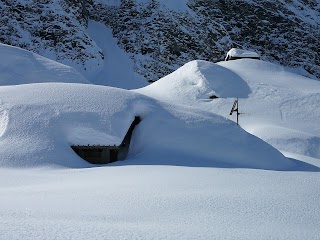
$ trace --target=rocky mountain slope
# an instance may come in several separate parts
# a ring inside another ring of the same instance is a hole
[[[93,40],[85,34],[88,14],[84,5],[85,1],[78,1],[40,0],[1,0],[0,5],[0,42],[27,49],[49,58],[75,67],[83,73],[85,73],[89,65],[92,71],[100,71],[103,54]]]
[[[118,44],[130,57],[134,63],[134,70],[148,81],[154,81],[171,72],[190,60],[199,59],[215,62],[223,59],[227,51],[232,47],[240,47],[257,51],[261,54],[262,59],[282,64],[314,78],[320,78],[320,60],[318,50],[320,46],[320,3],[316,0],[248,0],[240,1],[184,0],[178,1],[154,0],[3,0],[0,3],[0,42],[17,46],[33,51],[50,58],[75,67],[88,77],[98,73],[103,67],[103,59],[108,53],[102,51],[87,33],[86,30],[89,19],[103,23],[112,30],[113,36],[118,39]]]

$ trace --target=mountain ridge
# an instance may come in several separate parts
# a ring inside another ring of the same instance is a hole
[[[228,50],[232,47],[240,47],[256,51],[261,55],[262,59],[296,69],[299,73],[315,79],[320,78],[320,59],[317,51],[320,45],[320,4],[316,0],[274,1],[270,0],[258,1],[253,0],[239,1],[227,1],[187,0],[174,4],[164,0],[159,1],[153,0],[91,0],[87,1],[75,0],[36,0],[32,1],[12,0],[4,0],[0,5],[1,37],[0,42],[21,47],[35,52],[49,58],[76,68],[85,76],[94,82],[91,76],[96,75],[104,69],[103,60],[108,54],[99,47],[86,32],[89,20],[93,20],[104,24],[112,30],[113,36],[118,40],[118,45],[131,58],[134,65],[134,71],[148,81],[155,81],[172,72],[184,64],[192,60],[199,59],[215,62],[222,60]]]

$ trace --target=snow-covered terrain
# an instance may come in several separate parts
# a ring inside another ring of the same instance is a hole
[[[261,138],[280,150],[320,158],[320,126],[319,122],[320,112],[319,104],[320,100],[320,82],[287,72],[280,66],[259,60],[244,59],[215,63],[203,61],[192,61],[171,74],[146,87],[136,91],[156,99],[163,101],[200,108],[209,112],[214,112],[235,121],[237,117],[229,115],[234,100],[239,97],[240,124],[245,130]],[[209,100],[214,95],[220,97],[219,99]]]
[[[101,71],[94,74],[89,78],[90,81],[96,84],[119,87],[120,88],[129,89],[138,88],[146,85],[146,80],[134,71],[134,64],[128,53],[118,47],[117,41],[112,35],[112,30],[103,24],[93,21],[89,21],[88,26],[88,34],[102,50],[104,55],[103,67]]]
[[[31,83],[56,82],[83,83],[90,83],[80,73],[73,68],[54,61],[48,59],[37,54],[24,50],[20,48],[10,46],[0,43],[0,85],[13,85]]]
[[[278,170],[295,168],[295,164],[291,162],[270,146],[259,139],[248,134],[233,123],[217,115],[196,109],[181,106],[177,109],[175,105],[163,104],[159,105],[153,100],[136,93],[115,88],[78,84],[51,83],[53,84],[32,84],[4,87],[0,88],[2,116],[1,120],[0,165],[8,167],[22,167],[56,165],[66,167],[82,167],[88,165],[76,155],[69,146],[73,144],[85,145],[90,144],[119,144],[124,136],[135,116],[141,116],[142,120],[136,132],[131,153],[139,164],[160,164],[196,166],[242,167]],[[11,147],[19,145],[19,149]]]
[[[118,164],[99,168],[58,170],[40,169],[19,170],[15,169],[0,169],[0,221],[1,239],[120,239],[304,239],[317,240],[320,234],[319,225],[320,213],[319,200],[319,172],[300,171],[296,172],[283,172],[246,169],[230,169],[177,166],[166,166],[161,164],[149,166],[142,165],[126,166],[125,161]]]
[[[192,61],[173,73],[147,87],[130,91],[111,87],[82,84],[75,81],[80,74],[75,70],[18,49],[1,44],[2,52],[6,53],[12,64],[6,64],[2,59],[0,65],[7,75],[0,75],[0,82],[7,86],[0,86],[0,239],[319,239],[320,202],[319,117],[319,82],[287,72],[277,65],[257,60],[238,60],[216,64],[204,61]],[[76,155],[69,146],[73,144],[120,144],[133,119],[137,114],[143,119],[134,131],[128,158],[105,166],[89,164]],[[225,117],[234,121],[235,117],[228,115],[234,100],[238,97],[240,106],[240,127]],[[37,76],[37,71],[45,83],[34,83]],[[249,134],[245,130],[255,134],[263,140]],[[214,94],[220,98],[210,99]],[[17,63],[22,66],[19,73]]]

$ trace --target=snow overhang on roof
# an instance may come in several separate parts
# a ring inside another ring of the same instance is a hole
[[[251,51],[250,51],[236,48],[232,48],[227,54],[227,58],[229,55],[229,57],[238,58],[260,58],[260,55],[258,53]]]

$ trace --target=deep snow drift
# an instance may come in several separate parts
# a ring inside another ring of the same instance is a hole
[[[150,98],[132,91],[93,85],[53,83],[29,84],[38,81],[79,81],[87,82],[73,69],[54,62],[27,51],[1,44],[1,53],[9,60],[0,62],[5,75],[1,75],[1,81],[6,84],[21,83],[30,83],[26,85],[0,87],[0,165],[4,167],[23,167],[53,165],[68,167],[85,167],[90,165],[77,156],[69,146],[73,144],[86,145],[108,145],[119,144],[127,131],[134,116],[141,116],[143,120],[136,131],[130,151],[134,164],[161,164],[186,166],[233,167],[261,168],[266,169],[294,169],[296,164],[288,160],[280,153],[267,144],[245,132],[229,121],[219,116],[197,108],[192,108],[185,106],[176,107],[174,103],[164,103],[160,104]],[[219,88],[223,89],[222,82]],[[226,96],[231,93],[225,92]]]
[[[202,61],[195,61],[188,63],[173,73],[144,88],[135,91],[159,100],[176,104],[192,106],[205,111],[217,113],[235,121],[236,117],[229,115],[234,100],[239,97],[240,121],[240,125],[247,131],[261,138],[280,150],[313,157],[320,158],[320,110],[319,106],[320,98],[320,82],[287,72],[279,66],[267,62],[256,60],[245,59],[217,63],[219,64]],[[210,101],[209,97],[215,95],[221,98]]]
[[[41,56],[32,52],[0,43],[0,85],[13,85],[31,83],[56,82],[83,83],[90,83],[80,73],[73,68],[54,61]]]
[[[142,116],[142,121],[135,132],[130,157],[135,159],[134,164],[160,164],[190,166],[263,168],[264,169],[289,169],[294,168],[295,164],[288,160],[272,147],[247,133],[233,123],[217,115],[191,108],[166,104],[158,104],[153,100],[136,93],[125,90],[107,87],[75,84],[51,83],[53,84],[32,84],[0,88],[1,103],[0,108],[1,115],[0,162],[1,166],[20,167],[51,165],[52,164],[70,167],[78,167],[89,166],[70,149],[70,144],[119,144],[135,116]]]

